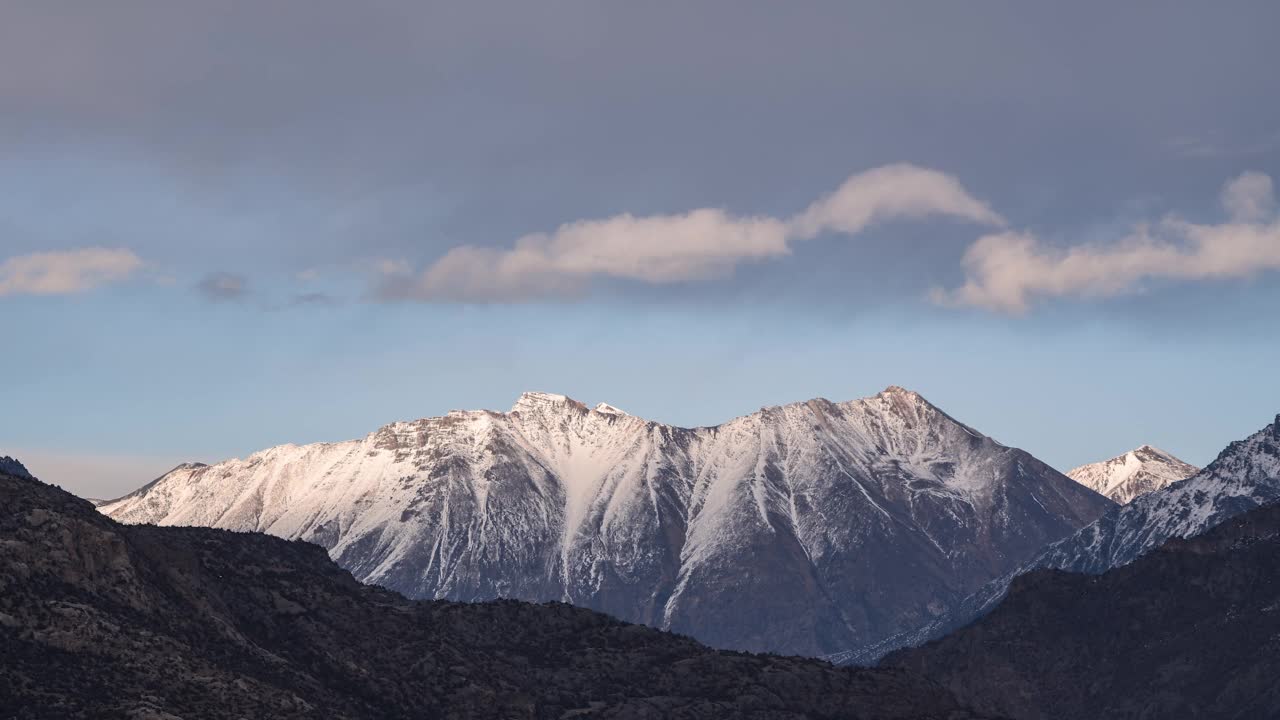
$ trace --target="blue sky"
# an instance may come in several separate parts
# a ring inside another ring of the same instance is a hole
[[[1280,15],[1271,3],[1002,4],[998,3],[558,3],[533,11],[522,4],[344,3],[17,3],[0,8],[0,319],[8,350],[0,356],[0,452],[21,456],[37,475],[89,495],[118,495],[183,460],[216,460],[280,443],[355,438],[387,422],[472,407],[507,408],[524,388],[555,391],[677,424],[711,424],[768,405],[821,396],[849,400],[895,384],[912,387],[961,420],[1064,469],[1151,442],[1198,464],[1280,413],[1280,233],[1273,178],[1280,178],[1280,97],[1273,91]]]

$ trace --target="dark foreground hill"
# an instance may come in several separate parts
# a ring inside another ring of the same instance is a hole
[[[904,670],[841,670],[816,661],[713,651],[688,639],[560,604],[415,602],[388,591],[361,585],[331,562],[321,547],[257,534],[208,529],[123,526],[97,513],[91,504],[28,477],[0,475],[0,718],[130,718],[154,720],[228,718],[971,718],[948,693]]]
[[[955,691],[962,701],[984,711],[1029,719],[1130,718],[1280,718],[1280,507],[1274,503],[1240,515],[1191,540],[1174,539],[1131,564],[1099,575],[1072,574],[1057,570],[1037,570],[1015,579],[1005,600],[985,618],[934,643],[889,655],[883,665],[922,671]]]

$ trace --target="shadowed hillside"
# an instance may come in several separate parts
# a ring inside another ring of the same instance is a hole
[[[385,590],[364,586],[333,564],[319,546],[256,534],[207,529],[122,526],[96,512],[89,503],[27,477],[0,476],[0,717],[35,718],[448,718],[971,718],[948,694],[904,671],[853,671],[805,660],[712,651],[688,639],[559,604],[414,602]]]

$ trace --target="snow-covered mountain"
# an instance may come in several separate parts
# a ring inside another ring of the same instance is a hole
[[[1280,499],[1280,414],[1273,423],[1242,441],[1233,442],[1209,465],[1191,477],[1117,506],[1089,525],[1062,540],[1048,546],[1031,561],[1012,572],[991,582],[973,595],[956,604],[942,616],[920,628],[844,653],[832,654],[833,661],[861,664],[873,663],[887,652],[937,639],[989,612],[1003,597],[1015,576],[1041,567],[1095,575],[1129,563],[1174,538],[1190,538],[1201,534],[1235,516]]]
[[[274,448],[216,465],[183,465],[138,491],[99,507],[102,512],[125,522],[254,530],[317,542],[358,578],[420,598],[561,600],[696,637],[721,647],[817,655],[883,639],[940,615],[981,586],[1030,560],[1039,549],[1096,519],[1114,504],[1018,449],[1006,447],[947,416],[915,393],[894,386],[872,397],[839,404],[821,399],[765,409],[715,427],[681,428],[645,420],[604,404],[592,408],[560,395],[526,392],[509,412],[454,411],[443,417],[391,424],[360,440]]]
[[[1137,497],[1163,488],[1194,475],[1199,469],[1177,458],[1169,453],[1149,445],[1144,445],[1117,457],[1077,467],[1066,473],[1069,477],[1120,504],[1125,504]]]

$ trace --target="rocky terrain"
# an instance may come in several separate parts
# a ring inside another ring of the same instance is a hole
[[[1074,480],[1120,504],[1125,504],[1142,495],[1158,490],[1190,477],[1198,472],[1198,468],[1182,461],[1169,453],[1149,445],[1144,445],[1120,456],[1104,461],[1083,465],[1065,473]]]
[[[205,526],[267,533],[317,543],[358,578],[417,598],[473,601],[500,598],[566,602],[694,637],[716,647],[820,656],[899,634],[938,617],[980,587],[1029,561],[1042,547],[1093,521],[1114,505],[1022,451],[1007,447],[953,419],[912,391],[894,387],[872,397],[838,404],[822,399],[769,408],[715,427],[681,428],[635,417],[605,403],[592,408],[563,396],[526,392],[509,412],[453,411],[446,416],[389,425],[359,441],[273,448],[248,457],[210,465],[184,465],[138,491],[99,508],[122,522]]]
[[[932,718],[957,720],[979,716],[961,709],[949,693],[905,670],[840,670],[818,661],[713,651],[692,640],[561,604],[534,605],[511,601],[476,604],[412,601],[392,592],[358,583],[313,544],[227,530],[122,525],[96,512],[92,505],[7,467],[0,482],[0,718],[133,718],[144,720],[267,718]]]
[[[14,458],[6,456],[0,456],[0,474],[3,474],[18,477],[32,477],[23,464]]]
[[[1093,718],[1280,718],[1280,548],[1280,505],[1273,504],[1251,511],[1191,540],[1174,539],[1132,563],[1096,576],[1041,569],[1015,579],[1004,602],[976,623],[923,648],[901,651],[886,658],[885,666],[914,669],[941,681],[967,703],[988,712],[1033,720]]]

